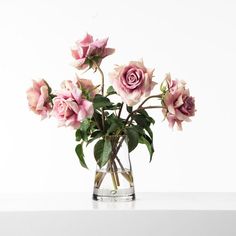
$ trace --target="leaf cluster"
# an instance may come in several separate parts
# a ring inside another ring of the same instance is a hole
[[[82,122],[80,128],[76,130],[75,137],[78,143],[75,149],[81,165],[87,169],[87,166],[84,157],[83,148],[84,144],[88,145],[96,140],[94,147],[94,156],[97,163],[100,167],[102,167],[107,164],[108,160],[115,157],[118,147],[120,141],[124,141],[127,143],[129,152],[131,152],[137,147],[139,143],[145,145],[149,152],[151,162],[154,151],[153,142],[153,134],[150,126],[156,121],[144,110],[139,110],[135,113],[132,107],[126,107],[127,111],[130,116],[130,120],[127,120],[120,117],[119,112],[123,108],[123,103],[113,103],[108,97],[116,93],[111,85],[107,90],[106,97],[99,94],[96,95],[93,100],[94,113],[92,118],[87,119]]]

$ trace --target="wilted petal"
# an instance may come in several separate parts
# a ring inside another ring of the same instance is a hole
[[[175,116],[169,113],[167,115],[167,119],[169,123],[169,127],[172,128],[173,128],[176,121],[175,118]]]
[[[84,39],[76,41],[76,45],[78,46],[82,46],[85,47],[90,45],[93,41],[93,36],[87,33],[85,37],[84,38]]]
[[[112,54],[115,52],[115,49],[111,48],[105,48],[102,55],[103,58]]]
[[[177,108],[183,105],[184,101],[183,103],[183,99],[181,95],[177,98],[177,99],[175,103],[174,104],[175,108]]]
[[[90,44],[96,48],[105,48],[107,44],[108,38],[104,38],[106,39],[96,40]]]

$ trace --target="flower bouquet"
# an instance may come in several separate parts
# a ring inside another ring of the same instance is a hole
[[[94,142],[94,156],[97,166],[94,184],[93,199],[98,200],[114,199],[119,200],[135,200],[135,195],[132,169],[129,154],[140,144],[146,145],[151,161],[154,152],[153,133],[151,128],[155,121],[148,113],[148,109],[161,109],[164,117],[172,128],[176,125],[178,129],[182,130],[182,121],[189,121],[195,113],[195,100],[190,94],[185,82],[172,79],[169,73],[160,84],[160,91],[156,88],[157,83],[153,81],[153,77],[154,69],[147,68],[142,60],[136,61],[131,61],[124,65],[115,66],[114,71],[109,74],[110,86],[105,88],[105,79],[101,64],[104,58],[114,53],[115,50],[107,47],[108,38],[100,40],[94,40],[92,36],[88,34],[81,40],[78,40],[70,50],[74,59],[73,66],[79,71],[85,72],[90,69],[100,74],[101,82],[99,85],[95,86],[91,80],[83,79],[77,74],[74,81],[68,80],[63,81],[61,85],[61,89],[57,91],[53,91],[46,80],[33,81],[33,86],[27,90],[28,103],[31,110],[43,118],[54,116],[58,121],[60,126],[71,126],[75,131],[75,136],[77,144],[75,150],[81,165],[87,168],[84,156],[84,148]],[[153,105],[147,105],[149,100],[152,100]],[[118,98],[119,102],[114,101]]]

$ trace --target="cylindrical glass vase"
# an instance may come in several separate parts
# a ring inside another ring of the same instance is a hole
[[[93,200],[104,201],[130,201],[135,200],[135,194],[133,176],[128,147],[125,141],[125,136],[120,136],[113,144],[112,148],[112,152],[107,163],[101,168],[97,165],[95,176],[93,194]]]

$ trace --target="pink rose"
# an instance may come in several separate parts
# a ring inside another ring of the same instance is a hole
[[[122,100],[129,106],[133,106],[139,102],[142,98],[149,96],[151,91],[155,85],[156,83],[152,81],[153,73],[154,69],[148,69],[144,66],[143,61],[132,61],[126,66],[117,66],[114,71],[110,75],[110,79],[113,86],[116,92],[120,95]]]
[[[85,79],[84,79],[77,77],[76,79],[76,83],[79,88],[87,95],[91,98],[91,99],[95,97],[95,96],[98,92],[98,90],[94,85],[91,80]]]
[[[47,117],[49,113],[52,109],[52,105],[50,101],[49,92],[50,89],[46,81],[44,80],[37,81],[33,80],[33,87],[29,88],[26,93],[27,93],[28,104],[31,110],[35,113],[42,116],[42,118],[43,118]]]
[[[186,89],[184,85],[183,81],[171,80],[170,75],[167,82],[168,86],[168,90],[165,94],[163,99],[164,105],[165,103],[166,108],[163,109],[163,113],[166,117],[172,129],[176,122],[178,129],[182,130],[182,122],[185,121],[191,121],[189,117],[191,117],[195,115],[195,99],[191,96],[190,95],[189,89]]]
[[[94,41],[92,36],[88,34],[82,40],[78,40],[75,44],[75,46],[71,48],[72,55],[75,59],[74,63],[72,64],[78,69],[84,69],[88,67],[93,67],[94,62],[100,65],[101,62],[103,58],[107,56],[112,54],[115,50],[111,48],[106,48],[108,38],[103,39],[99,40],[98,39]]]
[[[167,83],[167,88],[169,92],[174,93],[175,93],[176,90],[181,87],[185,87],[186,83],[185,81],[181,80],[182,81],[177,80],[173,80],[172,81],[171,76],[168,72],[168,74],[166,74],[166,77],[164,81]]]
[[[93,115],[93,103],[87,100],[82,97],[82,92],[77,86],[72,83],[72,81],[64,81],[62,84],[62,90],[58,92],[57,91],[57,95],[53,100],[53,114],[59,121],[59,126],[70,126],[74,128],[79,128],[82,121],[89,117]]]

